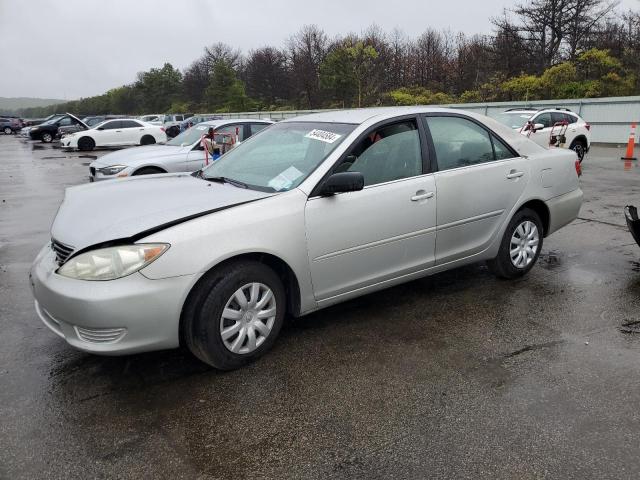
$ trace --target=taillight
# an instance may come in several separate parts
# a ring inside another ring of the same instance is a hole
[[[167,132],[166,131],[164,127],[161,127],[161,131],[163,132]]]
[[[575,160],[575,169],[578,176],[579,178],[582,174],[581,165],[579,160]]]
[[[586,122],[585,127],[589,132],[590,130],[591,125],[587,123]]]

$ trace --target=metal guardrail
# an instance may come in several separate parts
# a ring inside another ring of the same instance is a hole
[[[503,112],[509,108],[541,108],[558,107],[569,108],[591,124],[592,142],[601,143],[623,144],[627,142],[631,122],[640,122],[640,96],[630,96],[628,97],[614,97],[587,99],[570,99],[515,102],[499,102],[433,105],[436,106],[467,110],[493,117]],[[248,112],[224,113],[218,114],[225,118],[269,118],[277,121],[303,115],[332,110],[303,110]]]

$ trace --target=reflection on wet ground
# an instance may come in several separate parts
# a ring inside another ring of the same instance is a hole
[[[622,208],[629,203],[640,203],[640,169],[625,169],[618,150],[593,147],[583,163],[585,202],[578,221],[545,239],[540,262],[526,278],[510,282],[495,279],[482,264],[440,274],[358,299],[288,322],[272,353],[241,371],[223,373],[211,370],[182,350],[113,358],[88,355],[73,349],[46,329],[35,315],[27,277],[28,266],[49,236],[48,229],[66,187],[86,182],[88,160],[106,153],[65,152],[62,158],[54,148],[0,135],[0,273],[0,478],[428,478],[638,478],[640,463],[638,452],[640,387],[636,379],[640,374],[640,250],[626,229]]]

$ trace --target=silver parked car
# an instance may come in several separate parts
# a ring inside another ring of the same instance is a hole
[[[240,143],[259,131],[272,124],[271,120],[247,119],[234,119],[232,120],[216,120],[201,123],[178,135],[164,144],[131,148],[110,153],[101,157],[90,164],[90,181],[97,181],[114,179],[140,175],[174,172],[193,172],[205,166],[206,155],[200,139],[210,128],[214,128],[217,134],[237,135]]]
[[[446,109],[408,107],[327,112],[283,121],[248,140],[205,169],[193,174],[156,175],[68,188],[53,224],[51,241],[40,251],[30,272],[37,313],[49,328],[79,350],[105,354],[122,354],[177,347],[182,340],[198,358],[220,369],[234,369],[265,353],[276,339],[286,313],[297,316],[355,297],[430,274],[484,260],[497,275],[507,278],[522,277],[538,259],[544,238],[576,218],[582,202],[574,151],[544,149],[516,132],[484,116]]]

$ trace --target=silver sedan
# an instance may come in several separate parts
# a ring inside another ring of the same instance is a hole
[[[151,174],[181,172],[192,172],[198,170],[213,160],[207,153],[201,143],[203,135],[207,133],[210,128],[214,128],[218,141],[231,141],[234,147],[274,122],[269,120],[253,119],[229,119],[203,122],[183,132],[174,138],[162,144],[130,148],[109,153],[92,162],[89,167],[90,173],[89,181],[97,181],[127,178],[133,176]]]
[[[300,316],[339,302],[438,272],[485,260],[493,272],[506,279],[524,276],[536,263],[545,237],[577,218],[582,201],[574,151],[543,148],[487,117],[455,110],[411,107],[328,112],[282,121],[230,151],[218,161],[196,174],[155,175],[69,188],[53,223],[50,242],[40,251],[30,272],[37,314],[50,329],[76,348],[100,354],[122,354],[177,347],[183,341],[198,358],[219,369],[235,369],[265,353],[274,343],[286,315]]]

